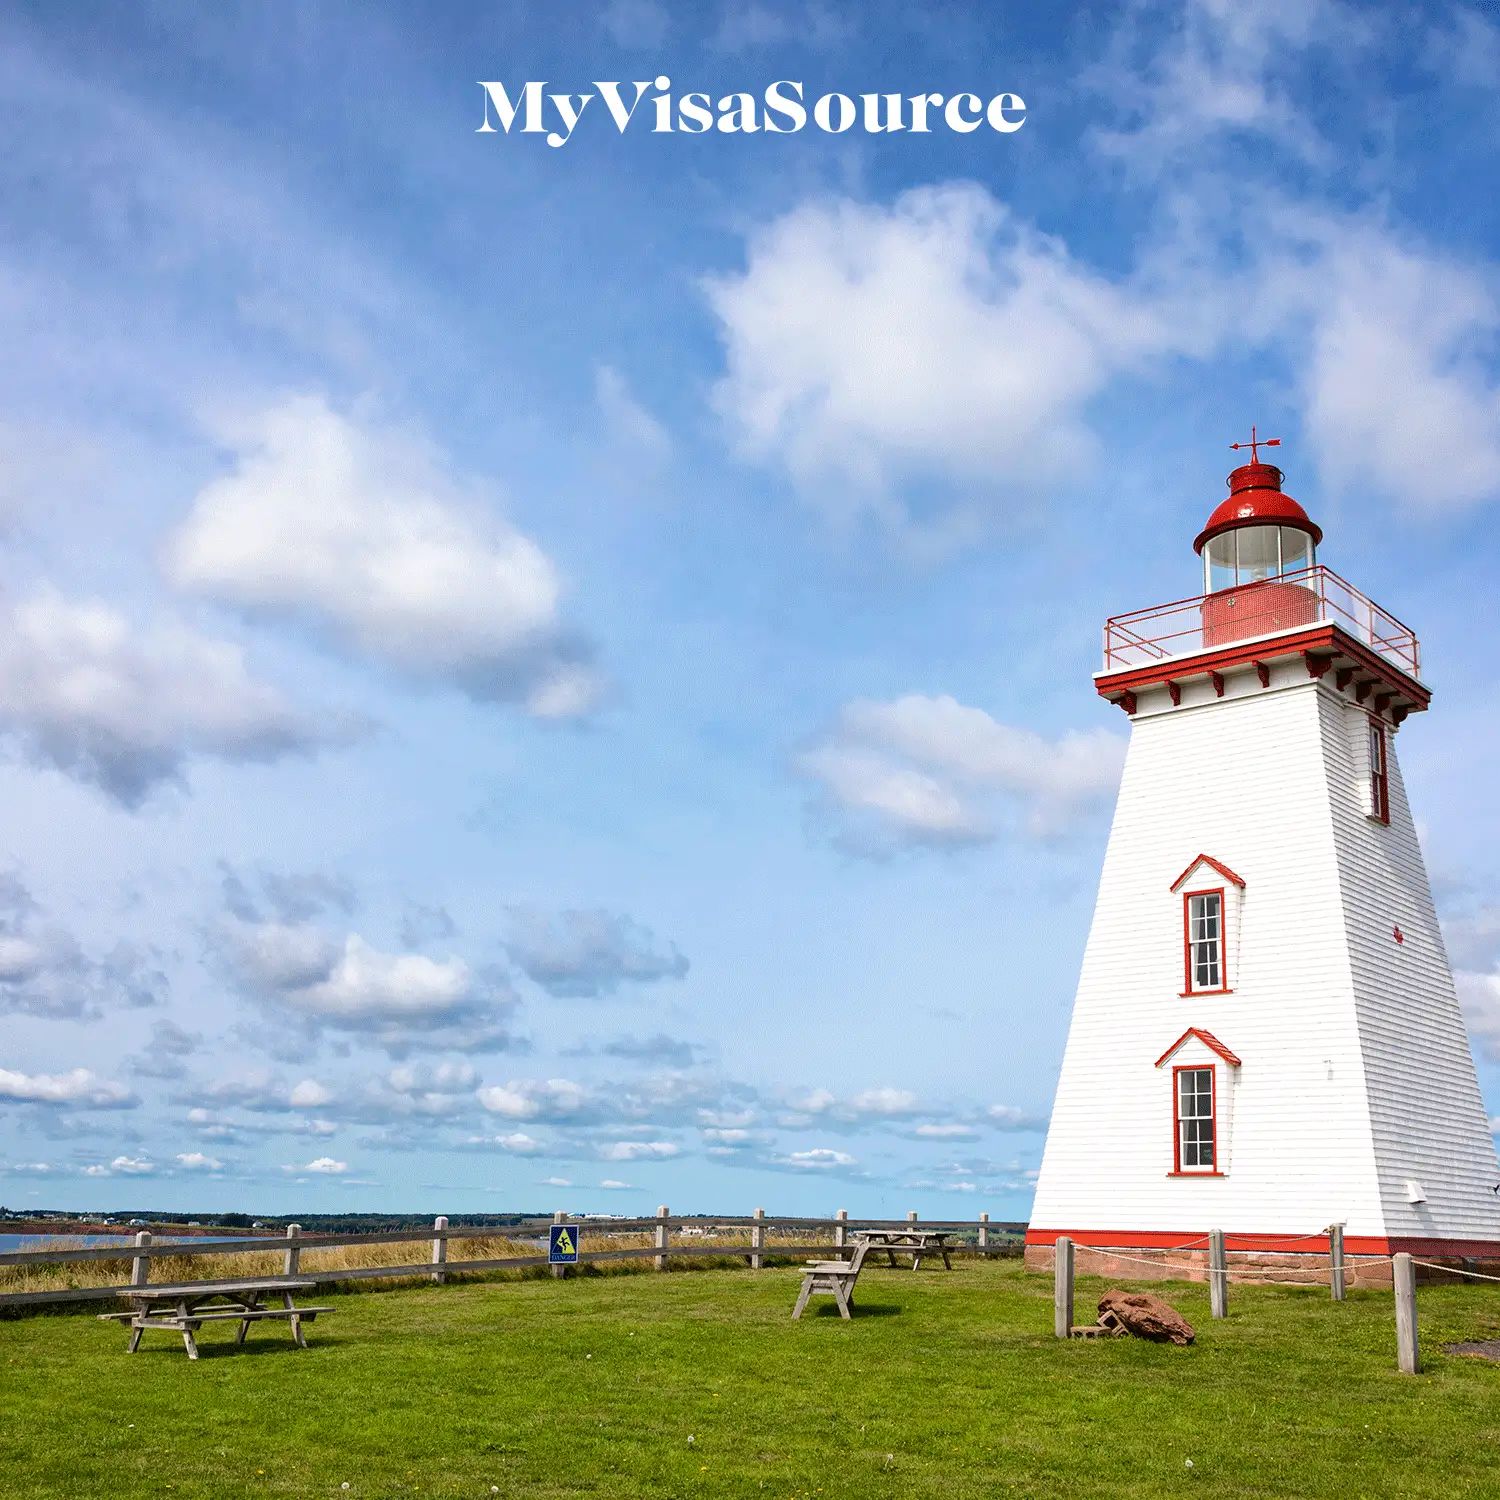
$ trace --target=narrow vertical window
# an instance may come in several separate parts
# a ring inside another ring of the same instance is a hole
[[[1190,893],[1185,894],[1186,960],[1186,990],[1190,993],[1227,989],[1225,981],[1225,944],[1223,895],[1221,891]]]
[[[1210,1067],[1179,1067],[1174,1070],[1175,1095],[1174,1102],[1174,1154],[1175,1170],[1180,1173],[1217,1171],[1215,1128],[1216,1120],[1215,1097],[1215,1068]]]
[[[1382,822],[1388,823],[1390,819],[1389,806],[1388,750],[1385,725],[1377,720],[1371,719],[1369,730],[1370,815]]]

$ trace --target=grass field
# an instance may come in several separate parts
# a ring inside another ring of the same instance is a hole
[[[1051,1284],[1010,1262],[963,1262],[952,1272],[866,1269],[855,1320],[788,1317],[798,1278],[789,1268],[473,1284],[332,1297],[336,1311],[312,1326],[310,1350],[295,1352],[280,1324],[254,1331],[245,1350],[232,1350],[232,1323],[204,1327],[200,1362],[190,1364],[173,1334],[148,1333],[140,1355],[124,1354],[125,1331],[80,1315],[0,1320],[0,1490],[6,1497],[283,1496],[648,1496],[901,1497],[1040,1496],[1477,1497],[1500,1496],[1500,1365],[1439,1354],[1438,1342],[1500,1333],[1500,1289],[1471,1283],[1420,1289],[1424,1375],[1397,1376],[1390,1294],[1357,1291],[1341,1306],[1314,1290],[1233,1287],[1230,1319],[1211,1323],[1203,1286],[1160,1287],[1200,1331],[1188,1350],[1124,1340],[1060,1343],[1051,1338]],[[1080,1317],[1106,1284],[1080,1278]]]

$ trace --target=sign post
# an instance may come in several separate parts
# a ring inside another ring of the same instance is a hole
[[[579,1257],[579,1229],[577,1225],[566,1223],[554,1223],[549,1226],[548,1259],[551,1265],[561,1267],[577,1265]]]

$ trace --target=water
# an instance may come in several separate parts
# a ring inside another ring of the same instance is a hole
[[[70,1249],[80,1244],[84,1247],[133,1244],[133,1232],[122,1234],[72,1234],[65,1232],[23,1235],[0,1233],[0,1253],[26,1250],[44,1250],[61,1247],[65,1242]],[[192,1243],[207,1244],[239,1237],[228,1235],[207,1236],[168,1236],[154,1237],[155,1243]]]

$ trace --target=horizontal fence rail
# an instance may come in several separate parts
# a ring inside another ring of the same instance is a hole
[[[283,1259],[285,1279],[328,1284],[361,1280],[415,1278],[442,1280],[454,1274],[527,1269],[551,1265],[546,1252],[469,1260],[449,1259],[451,1243],[496,1239],[545,1241],[550,1225],[561,1221],[585,1232],[579,1243],[578,1266],[652,1259],[660,1270],[669,1260],[742,1259],[757,1268],[767,1259],[846,1253],[860,1230],[935,1231],[966,1237],[949,1243],[950,1253],[990,1256],[1015,1253],[1026,1228],[1025,1222],[976,1220],[868,1219],[764,1216],[683,1217],[665,1213],[643,1218],[600,1220],[559,1215],[500,1225],[451,1226],[441,1217],[432,1227],[351,1234],[303,1233],[295,1223],[283,1234],[227,1239],[154,1240],[148,1230],[116,1245],[0,1252],[0,1267],[27,1267],[131,1261],[130,1283],[0,1293],[0,1308],[116,1299],[150,1286],[150,1262],[159,1259],[275,1254]],[[303,1267],[299,1262],[305,1252],[420,1243],[430,1247],[428,1259],[393,1265]],[[609,1237],[649,1233],[656,1237],[651,1245],[608,1248]],[[767,1237],[767,1232],[789,1232],[823,1236],[780,1243]],[[749,1231],[749,1240],[719,1241],[721,1231]],[[206,1277],[193,1283],[208,1289],[219,1283]],[[687,1243],[673,1242],[672,1235],[687,1236]]]

